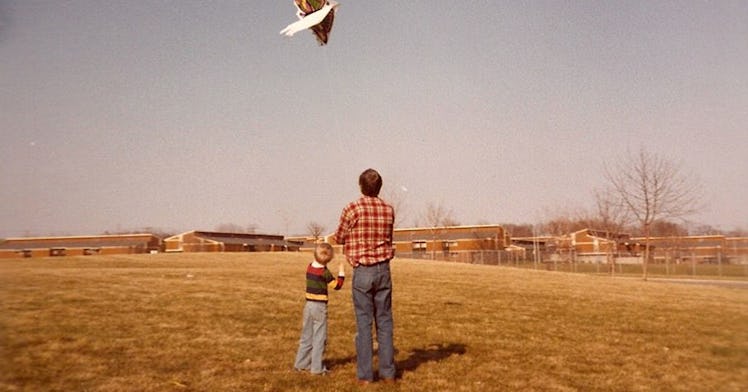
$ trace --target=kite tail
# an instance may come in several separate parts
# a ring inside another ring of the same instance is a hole
[[[281,30],[279,34],[291,37],[296,33],[307,28],[309,28],[301,25],[298,23],[302,21],[297,21],[287,26],[282,30]]]
[[[327,15],[333,8],[328,5],[317,11],[307,15],[302,19],[290,24],[280,32],[281,35],[285,35],[291,37],[296,33],[303,30],[310,28],[322,22]]]

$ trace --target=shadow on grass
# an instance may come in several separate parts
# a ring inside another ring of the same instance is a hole
[[[413,349],[409,357],[396,363],[398,377],[401,377],[404,372],[410,372],[415,370],[424,363],[433,362],[439,362],[454,355],[461,355],[465,354],[467,350],[465,344],[457,343],[451,343],[447,344],[434,344],[430,345],[426,348],[419,348]]]
[[[466,345],[459,343],[451,343],[447,344],[434,344],[430,345],[426,348],[420,348],[414,349],[408,358],[396,362],[397,374],[399,379],[404,372],[411,372],[417,369],[421,365],[428,362],[439,362],[454,355],[462,355],[467,352]],[[350,363],[354,363],[356,359],[355,355],[346,357],[327,359],[326,364],[329,369],[346,365]],[[377,351],[375,348],[373,356],[377,357]]]
[[[332,370],[336,367],[346,365],[350,363],[355,363],[356,359],[356,355],[352,355],[354,356],[350,356],[341,358],[334,358],[325,360],[325,363],[328,369]]]

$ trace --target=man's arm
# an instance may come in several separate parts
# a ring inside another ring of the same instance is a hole
[[[336,243],[341,245],[345,244],[347,238],[349,234],[351,228],[350,210],[350,206],[347,206],[342,212],[339,219],[339,223],[338,227],[334,236]]]

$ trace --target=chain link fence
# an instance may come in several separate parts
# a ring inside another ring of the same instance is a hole
[[[568,257],[564,258],[555,253],[542,252],[536,257],[525,257],[515,252],[484,250],[485,251],[441,252],[424,252],[398,253],[396,257],[401,258],[444,261],[470,264],[499,266],[576,273],[622,275],[639,276],[643,275],[643,265],[640,257],[628,257],[612,258],[611,262],[607,256],[600,257],[586,261],[574,260]],[[741,259],[734,260],[726,259],[711,260],[707,261],[692,259],[685,259],[678,262],[650,262],[647,266],[647,275],[653,277],[689,277],[712,278],[748,278],[748,262]]]

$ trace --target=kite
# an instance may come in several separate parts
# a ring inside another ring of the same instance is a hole
[[[339,5],[336,1],[330,0],[294,0],[295,5],[298,10],[296,14],[299,20],[290,24],[279,33],[289,37],[300,31],[307,29],[311,29],[320,45],[324,45],[327,43],[334,19],[336,9]]]

